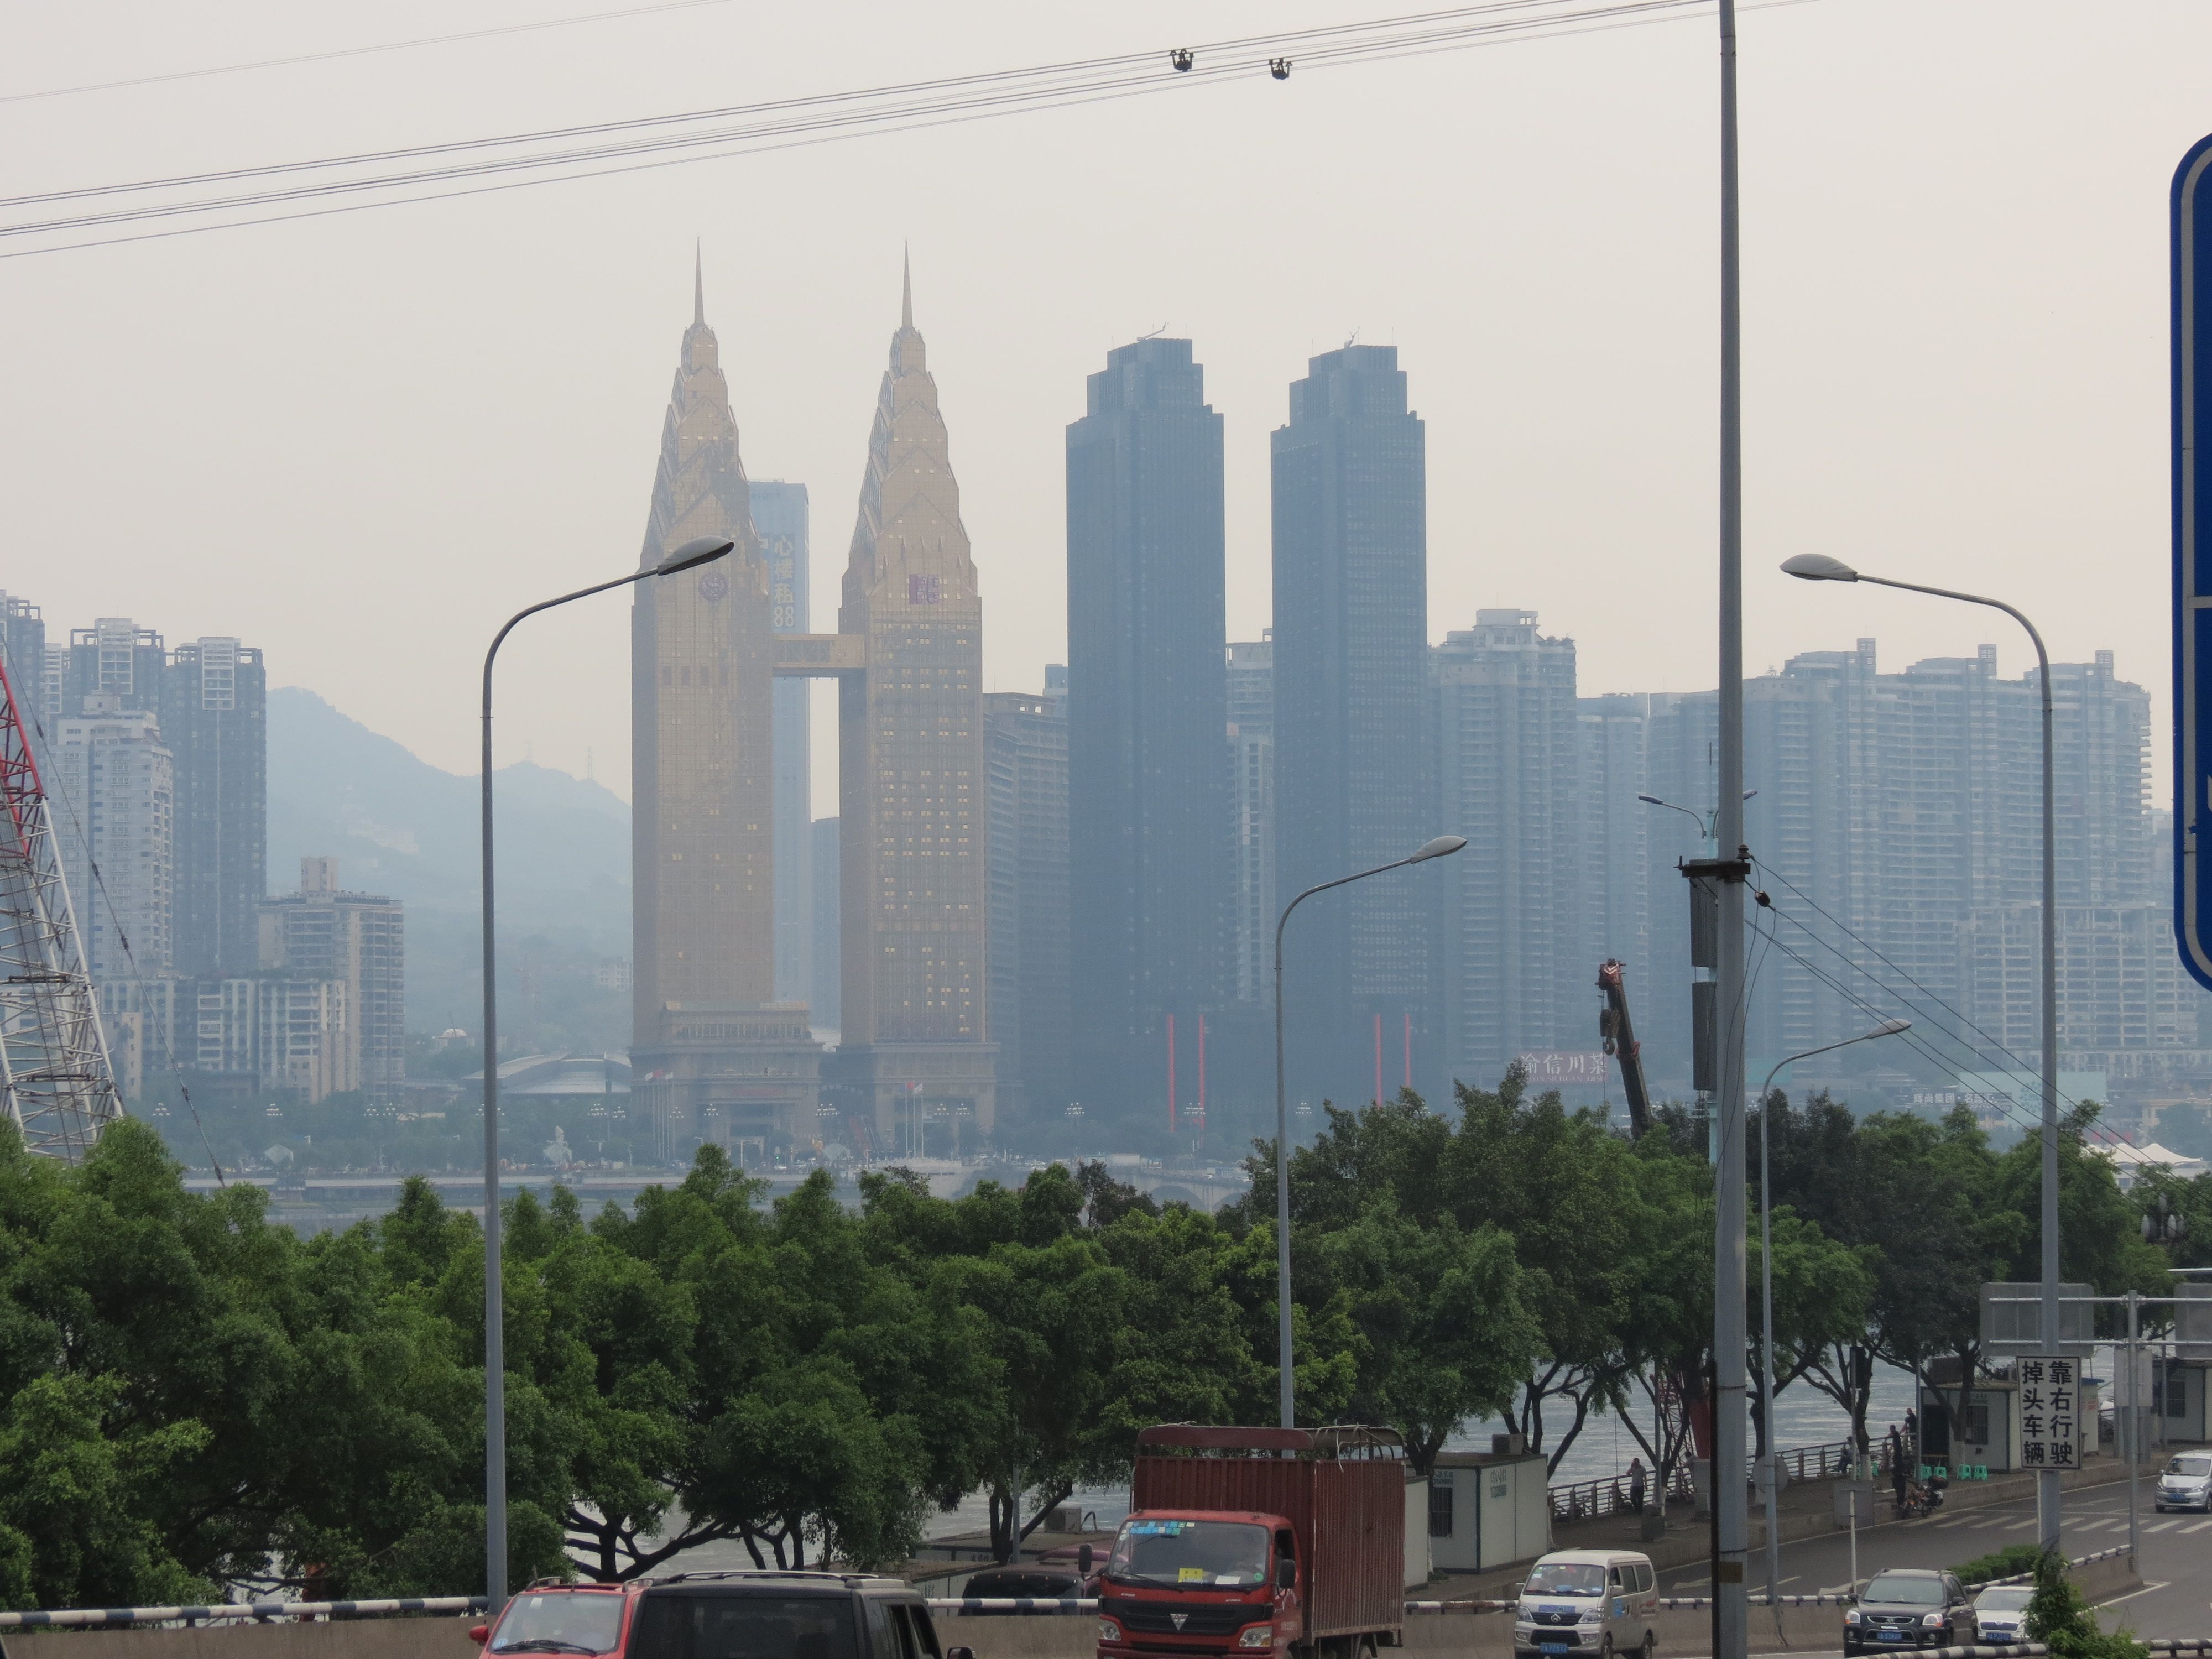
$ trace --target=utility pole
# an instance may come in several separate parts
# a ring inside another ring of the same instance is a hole
[[[1715,1012],[1717,1052],[1715,1356],[1713,1490],[1718,1560],[1715,1564],[1715,1659],[1745,1659],[1748,1639],[1745,1571],[1748,1540],[1746,1453],[1747,1171],[1745,1134],[1745,983],[1743,827],[1741,416],[1736,39],[1735,0],[1718,0],[1721,59],[1721,326],[1719,560],[1718,783],[1715,832],[1718,917]]]

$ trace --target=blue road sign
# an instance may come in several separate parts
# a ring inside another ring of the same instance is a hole
[[[2197,981],[2212,990],[2212,872],[2202,867],[2212,856],[2212,478],[2207,477],[2201,434],[2212,431],[2212,136],[2191,148],[2177,168],[2171,191],[2172,435],[2174,740],[2175,929],[2181,960]]]

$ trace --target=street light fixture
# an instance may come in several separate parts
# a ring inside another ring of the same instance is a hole
[[[1767,1103],[1776,1076],[1796,1061],[1863,1042],[1903,1033],[1911,1029],[1911,1021],[1894,1018],[1856,1036],[1785,1057],[1771,1067],[1759,1091],[1761,1194],[1760,1223],[1762,1253],[1762,1401],[1769,1460],[1766,1540],[1768,1603],[1780,1631],[1778,1497],[1782,1469],[1774,1415],[1774,1377],[1769,1112]]]
[[[2021,611],[1993,598],[1868,574],[1830,556],[1811,553],[1792,556],[1780,566],[1784,573],[1808,580],[1869,583],[1996,609],[2012,617],[2027,631],[2037,654],[2040,685],[2043,777],[2042,945],[2044,988],[2042,1015],[2042,1164],[2039,1324],[2045,1352],[2056,1352],[2060,1340],[2057,1084],[2058,1055],[2056,919],[2055,789],[2052,695],[2049,660],[2041,635]],[[2048,1553],[2059,1548],[2062,1493],[2058,1470],[2046,1468],[2039,1474],[2039,1547]]]
[[[495,932],[492,725],[494,665],[498,649],[518,623],[532,615],[611,589],[683,572],[721,558],[735,545],[728,538],[702,538],[684,543],[650,567],[532,605],[513,616],[495,635],[486,654],[483,680],[481,799],[483,1044],[486,1451],[485,1455],[487,1596],[490,1617],[495,1622],[507,1597],[507,1534],[503,1356],[503,1286],[501,1273]]]
[[[1649,793],[1639,793],[1636,798],[1640,803],[1662,807],[1692,817],[1699,829],[1701,839],[1715,839],[1717,806],[1711,815],[1703,814]],[[1759,792],[1753,789],[1743,792],[1741,799],[1747,801],[1755,797]]]
[[[1403,859],[1312,886],[1297,895],[1281,911],[1276,931],[1274,957],[1276,1136],[1274,1149],[1277,1195],[1279,1339],[1279,1389],[1280,1427],[1295,1428],[1293,1391],[1287,1116],[1285,1086],[1283,993],[1284,932],[1291,915],[1299,904],[1318,893],[1388,872],[1455,854],[1468,844],[1463,836],[1446,835],[1434,837]]]

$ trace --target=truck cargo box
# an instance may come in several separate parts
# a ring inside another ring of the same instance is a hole
[[[1290,1521],[1305,1574],[1304,1641],[1400,1630],[1403,1619],[1407,1466],[1399,1437],[1391,1430],[1354,1428],[1313,1431],[1169,1425],[1140,1431],[1133,1480],[1133,1509],[1278,1514]]]

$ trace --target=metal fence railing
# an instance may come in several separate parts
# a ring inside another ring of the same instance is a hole
[[[1617,1475],[1553,1486],[1547,1488],[1553,1520],[1568,1522],[1599,1518],[1633,1510],[1632,1490],[1627,1476]],[[1784,1449],[1781,1458],[1788,1479],[1794,1481],[1844,1477],[1850,1473],[1853,1459],[1853,1442],[1843,1440]],[[1674,1469],[1667,1491],[1669,1503],[1693,1497],[1691,1474],[1686,1462]],[[1887,1446],[1878,1441],[1869,1448],[1869,1461],[1877,1476],[1887,1474]],[[1656,1485],[1645,1498],[1646,1504],[1656,1502]]]

